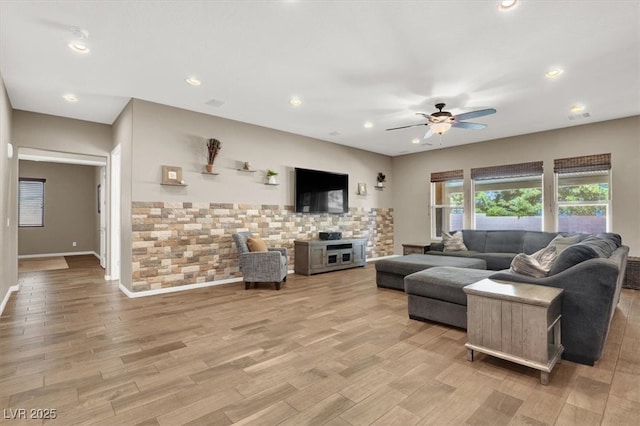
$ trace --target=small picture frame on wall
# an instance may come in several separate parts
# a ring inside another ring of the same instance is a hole
[[[366,183],[358,183],[358,195],[367,195],[367,190]]]
[[[170,166],[162,165],[162,185],[185,185],[182,177],[182,168],[175,166]]]

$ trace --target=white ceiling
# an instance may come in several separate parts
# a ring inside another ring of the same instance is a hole
[[[408,153],[596,122],[640,114],[640,1],[604,1],[521,0],[515,9],[501,13],[497,0],[447,1],[151,1],[0,1],[0,70],[13,108],[110,124],[132,97],[278,129],[393,156]],[[424,122],[415,112],[435,112],[434,104],[442,100],[453,114],[491,107],[498,109],[496,114],[471,120],[489,125],[485,130],[452,129],[443,136],[429,139],[434,146],[412,145],[411,139],[424,135],[426,126],[388,132],[383,129]],[[88,32],[89,54],[76,54],[66,46],[76,38],[70,28],[75,26]],[[569,120],[570,107],[580,102],[591,117]],[[543,75],[552,67],[563,67],[564,73],[553,81]],[[195,88],[184,83],[188,76],[198,77],[203,84]],[[70,104],[61,98],[66,93],[74,93],[80,101]],[[302,99],[302,105],[294,109],[288,102],[293,95]],[[212,100],[225,102],[217,107],[206,104]],[[366,120],[375,124],[369,130],[362,126]]]

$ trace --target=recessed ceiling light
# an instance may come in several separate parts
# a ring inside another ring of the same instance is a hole
[[[420,139],[416,138],[415,138],[411,140],[411,143],[414,144],[418,144],[420,143]]]
[[[512,10],[517,4],[517,0],[501,0],[499,4],[499,10],[504,11],[508,10]]]
[[[579,104],[575,104],[570,108],[570,112],[573,113],[579,113],[583,112],[585,108],[584,105]]]
[[[554,68],[547,71],[545,74],[546,77],[552,79],[559,77],[564,71],[562,69],[558,68]]]
[[[91,51],[90,50],[87,45],[82,42],[72,42],[68,44],[68,47],[75,52],[83,54],[89,53]]]
[[[290,104],[295,107],[299,106],[303,103],[302,102],[299,98],[295,97],[292,97],[289,101]]]
[[[68,102],[77,102],[78,100],[78,99],[75,95],[71,94],[67,94],[62,97]]]
[[[364,127],[367,128],[371,128],[373,127],[373,123],[369,121],[368,121],[364,123]]]
[[[190,77],[185,80],[188,84],[193,86],[197,86],[201,85],[201,81],[194,77]]]

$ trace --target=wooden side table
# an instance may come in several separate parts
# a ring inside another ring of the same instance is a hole
[[[429,251],[430,247],[430,243],[403,243],[403,255],[414,254],[425,254]]]
[[[485,279],[463,288],[467,296],[467,329],[468,341],[467,345],[469,361],[473,361],[473,352],[477,351],[540,370],[542,385],[549,385],[549,374],[559,359],[564,349],[561,343],[561,294],[563,290],[558,288]]]

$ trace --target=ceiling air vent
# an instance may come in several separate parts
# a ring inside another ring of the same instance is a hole
[[[216,99],[212,99],[205,103],[207,104],[207,105],[215,107],[219,107],[223,105],[226,102]]]
[[[579,119],[588,118],[590,117],[590,113],[587,112],[579,114],[571,115],[568,116],[569,121],[570,120],[574,120]]]

